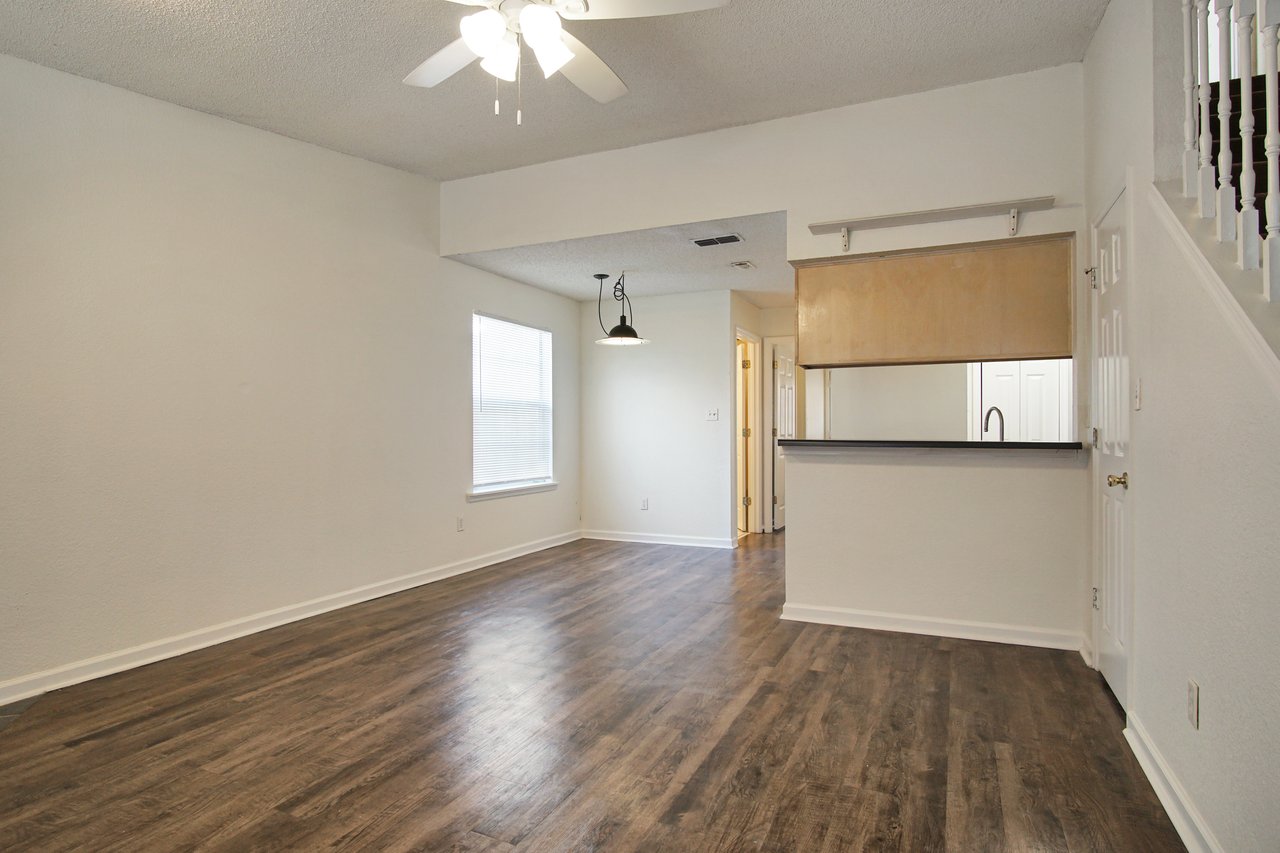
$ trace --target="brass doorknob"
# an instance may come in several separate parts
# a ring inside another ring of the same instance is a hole
[[[1127,490],[1129,484],[1127,471],[1119,475],[1107,475],[1107,485],[1110,487],[1121,486]]]

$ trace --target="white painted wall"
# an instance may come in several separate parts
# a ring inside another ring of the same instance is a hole
[[[442,248],[445,254],[487,250],[779,210],[788,212],[788,255],[790,260],[840,254],[839,236],[812,237],[809,223],[1043,195],[1056,195],[1059,209],[1024,216],[1023,235],[1075,231],[1082,223],[1081,66],[1077,64],[564,160],[444,183],[442,187]],[[1008,235],[1005,220],[997,218],[865,232],[854,237],[854,253],[1002,238]]]
[[[809,440],[821,440],[827,438],[827,419],[826,421],[828,371],[824,369],[802,369],[799,374],[800,385],[804,388],[803,394],[804,412],[802,438]]]
[[[159,642],[128,657],[133,661],[264,624],[239,621],[320,598],[504,551],[578,530],[579,314],[577,304],[437,257],[437,187],[427,180],[0,55],[0,366],[0,694],[11,696],[110,668],[113,659],[50,674],[84,659]],[[556,491],[477,504],[463,502],[470,479],[470,313],[475,308],[549,328],[555,336]],[[164,645],[162,640],[212,627],[214,632]],[[453,531],[459,514],[466,516],[466,533]]]
[[[582,527],[587,537],[732,547],[736,541],[733,507],[734,352],[729,291],[651,297],[632,296],[636,329],[652,343],[638,347],[605,347],[593,343],[602,336],[594,302],[580,304],[582,384]],[[707,421],[707,409],[718,410],[718,420]],[[649,498],[649,511],[640,510],[642,498]]]
[[[790,618],[1079,649],[1085,627],[1076,604],[1084,592],[1089,546],[1080,533],[1087,528],[1085,454],[1077,452],[961,450],[856,450],[846,451],[788,450],[787,582],[784,615]]]
[[[1263,369],[1230,327],[1146,203],[1141,203],[1136,238],[1144,268],[1139,273],[1145,326],[1141,354],[1144,406],[1132,419],[1135,451],[1132,492],[1140,500],[1135,530],[1134,690],[1129,714],[1139,722],[1225,851],[1274,851],[1280,843],[1280,814],[1275,807],[1280,787],[1280,736],[1275,709],[1280,708],[1280,539],[1276,510],[1280,503],[1280,458],[1275,449],[1280,426],[1280,368]],[[1187,679],[1201,685],[1201,729],[1191,729],[1184,710]]]
[[[958,364],[913,365],[830,369],[829,418],[831,439],[891,439],[964,441],[968,439],[968,365]]]
[[[1126,169],[1132,167],[1138,180],[1150,182],[1154,176],[1153,135],[1153,49],[1151,19],[1151,0],[1114,0],[1110,5],[1088,49],[1084,66],[1084,125],[1086,201],[1090,223],[1097,221],[1124,187]]]
[[[796,335],[797,310],[795,304],[784,307],[761,309],[760,314],[760,334],[764,337],[784,337]]]
[[[1090,218],[1097,218],[1126,167],[1133,169],[1135,375],[1143,380],[1143,410],[1133,414],[1132,497],[1135,501],[1134,633],[1129,728],[1139,747],[1150,750],[1157,784],[1191,849],[1274,851],[1280,843],[1280,815],[1274,807],[1280,786],[1280,735],[1273,710],[1280,704],[1280,629],[1274,614],[1280,609],[1280,545],[1275,508],[1280,502],[1280,459],[1274,450],[1280,416],[1280,382],[1275,368],[1266,369],[1228,323],[1206,284],[1182,256],[1150,198],[1153,138],[1147,116],[1156,114],[1154,146],[1164,151],[1162,171],[1168,173],[1169,117],[1162,110],[1181,108],[1168,98],[1168,85],[1151,85],[1154,12],[1157,46],[1170,43],[1177,4],[1153,4],[1148,0],[1113,0],[1085,58],[1086,116]],[[1201,684],[1201,728],[1195,731],[1186,720],[1185,697],[1189,677]],[[1160,56],[1155,67],[1180,75],[1180,66]]]

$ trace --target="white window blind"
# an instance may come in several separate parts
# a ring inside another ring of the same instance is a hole
[[[552,336],[550,332],[478,314],[473,314],[473,487],[476,491],[497,490],[548,483],[552,477]]]

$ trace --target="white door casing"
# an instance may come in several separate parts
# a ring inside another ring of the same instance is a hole
[[[1098,432],[1094,469],[1096,573],[1096,593],[1093,626],[1098,667],[1123,708],[1128,708],[1128,684],[1132,623],[1132,578],[1133,550],[1131,524],[1133,508],[1127,478],[1132,452],[1130,432],[1131,343],[1126,319],[1130,278],[1127,193],[1122,192],[1093,230],[1093,389],[1093,422]]]
[[[733,420],[735,464],[733,478],[733,513],[739,535],[764,532],[766,518],[760,496],[764,487],[761,471],[765,448],[762,442],[764,411],[761,404],[764,391],[761,379],[769,374],[760,370],[760,360],[764,345],[761,338],[739,327],[735,332],[734,374],[735,416]],[[749,505],[743,506],[743,497],[750,498]],[[749,363],[751,367],[743,368],[744,362]]]
[[[738,338],[736,348],[736,367],[735,414],[736,478],[737,529],[739,537],[749,532],[749,514],[747,502],[751,495],[750,483],[749,444],[745,431],[749,428],[749,383],[750,373],[747,367],[749,349],[746,341]]]
[[[797,438],[797,392],[798,372],[795,362],[795,339],[790,337],[767,340],[766,353],[771,355],[772,375],[770,409],[772,415],[769,460],[766,464],[768,483],[765,494],[771,496],[772,514],[766,506],[766,529],[776,531],[785,527],[785,480],[785,462],[779,451],[778,440]]]

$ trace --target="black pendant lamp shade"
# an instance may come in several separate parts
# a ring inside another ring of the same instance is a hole
[[[640,337],[636,330],[628,323],[626,314],[621,314],[619,324],[607,331],[603,325],[602,314],[603,284],[608,274],[595,274],[599,284],[598,305],[598,318],[601,328],[605,333],[605,337],[596,341],[599,345],[628,346],[647,344],[648,340]],[[631,310],[634,317],[630,302],[625,292],[625,273],[623,273],[615,284],[613,290],[614,299],[623,304],[627,310]]]
[[[633,327],[626,322],[627,317],[623,314],[620,318],[620,323],[608,331],[606,337],[596,342],[607,345],[621,345],[619,346],[644,344],[648,341],[641,338]]]

